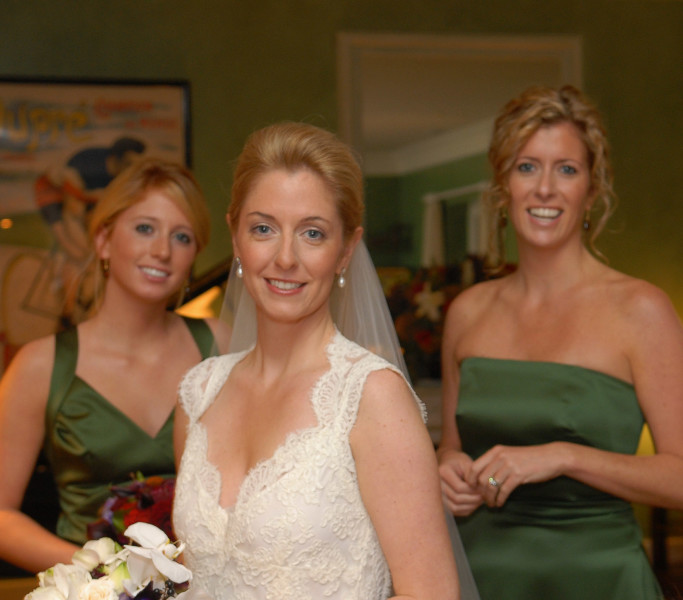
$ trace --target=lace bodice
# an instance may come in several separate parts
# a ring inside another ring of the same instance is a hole
[[[244,353],[232,354],[206,360],[190,371],[180,386],[181,405],[189,417],[186,446],[179,468],[174,509],[175,534],[186,543],[186,562],[194,574],[193,585],[199,586],[215,600],[382,600],[392,595],[390,574],[375,531],[361,499],[349,437],[357,416],[363,385],[371,371],[388,368],[397,371],[389,363],[344,338],[338,332],[326,349],[331,368],[316,382],[311,394],[311,401],[318,420],[318,426],[291,433],[271,457],[257,464],[246,476],[233,507],[226,509],[219,505],[221,486],[219,471],[207,460],[208,440],[201,418]]]

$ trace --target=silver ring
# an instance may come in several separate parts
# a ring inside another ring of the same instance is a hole
[[[499,482],[496,480],[494,476],[490,476],[488,479],[488,483],[493,487],[497,487],[499,486]]]

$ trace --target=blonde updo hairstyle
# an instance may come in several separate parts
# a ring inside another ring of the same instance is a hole
[[[521,149],[539,128],[565,122],[572,123],[577,129],[585,145],[590,173],[591,188],[590,193],[594,200],[590,208],[590,228],[586,235],[587,246],[598,256],[603,256],[595,247],[595,241],[604,228],[615,207],[609,146],[601,116],[593,104],[575,87],[567,85],[557,89],[541,86],[531,87],[505,105],[496,119],[488,153],[488,157],[493,173],[491,185],[485,196],[496,217],[494,221],[497,230],[497,247],[493,249],[500,266],[504,265],[504,247],[502,231],[505,226],[504,212],[510,201],[509,178]]]
[[[344,237],[347,241],[362,223],[364,208],[364,195],[362,171],[350,148],[330,132],[307,123],[283,122],[260,129],[249,136],[240,155],[235,169],[230,204],[228,212],[232,229],[236,229],[246,198],[260,177],[269,172],[280,169],[291,172],[301,169],[308,169],[319,176],[333,193],[338,212],[343,222]]]

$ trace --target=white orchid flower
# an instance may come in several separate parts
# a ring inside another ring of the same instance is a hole
[[[182,583],[190,580],[192,575],[190,570],[173,560],[182,552],[184,545],[175,546],[162,530],[150,524],[141,522],[130,525],[123,534],[136,542],[140,546],[124,546],[129,552],[127,563],[130,579],[124,583],[124,587],[129,596],[136,596],[151,580],[156,588],[164,588],[166,578],[176,583]]]
[[[86,542],[84,546],[75,552],[72,558],[72,562],[78,565],[82,565],[86,570],[91,571],[100,564],[106,564],[114,560],[121,549],[120,545],[110,538],[103,537],[97,540],[93,540]]]

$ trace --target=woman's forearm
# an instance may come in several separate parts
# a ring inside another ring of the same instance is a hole
[[[644,456],[621,454],[578,445],[570,444],[570,460],[565,471],[566,475],[601,490],[622,498],[628,501],[674,509],[683,509],[683,458],[673,454],[662,453]]]
[[[0,558],[17,566],[32,572],[42,571],[58,563],[70,563],[73,554],[79,547],[53,534],[26,515],[17,510],[5,509],[0,512]]]

